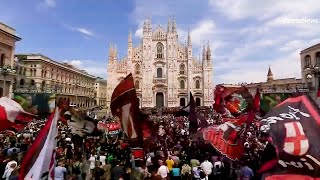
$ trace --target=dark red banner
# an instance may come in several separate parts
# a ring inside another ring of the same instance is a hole
[[[226,123],[220,126],[212,127],[205,128],[203,131],[203,139],[211,143],[219,152],[227,157],[232,160],[238,160],[243,156],[244,152],[243,142],[241,140],[238,136],[239,135],[239,131],[233,128]]]
[[[113,122],[107,123],[103,122],[99,122],[97,126],[97,127],[99,130],[108,131],[116,131],[121,129],[121,128],[118,123]]]

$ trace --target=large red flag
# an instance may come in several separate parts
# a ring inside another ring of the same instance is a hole
[[[57,129],[58,120],[60,117],[60,112],[57,107],[52,113],[44,126],[40,131],[38,135],[33,143],[31,147],[28,151],[22,162],[19,178],[19,180],[46,179],[54,179],[54,167],[55,157],[56,143],[56,139],[55,139],[58,134],[58,127]]]
[[[114,90],[113,95],[112,93],[110,108],[111,106],[111,111],[114,116],[118,117],[121,123],[123,131],[130,139],[138,139],[143,140],[143,138],[147,138],[150,134],[150,126],[147,121],[147,117],[144,117],[140,111],[139,106],[139,102],[137,97],[133,79],[132,74],[129,74],[125,79],[120,82]]]
[[[36,116],[27,112],[22,108],[20,104],[13,100],[9,98],[5,97],[1,97],[0,100],[0,131],[13,128],[19,124],[25,124],[29,122],[34,118]]]

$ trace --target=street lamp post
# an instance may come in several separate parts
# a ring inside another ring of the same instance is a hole
[[[15,74],[16,72],[16,71],[13,67],[9,66],[2,66],[4,67],[0,67],[0,74],[2,74],[4,78],[3,87],[3,96],[6,96],[6,90],[5,92],[6,84],[6,76],[11,74]]]

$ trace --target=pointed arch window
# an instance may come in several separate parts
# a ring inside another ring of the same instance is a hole
[[[186,81],[182,80],[180,82],[180,89],[185,89],[185,82]]]
[[[134,84],[135,85],[135,89],[140,89],[140,84],[138,80],[136,80]]]
[[[180,66],[180,74],[185,74],[185,66],[186,65],[182,64]]]
[[[159,44],[158,42],[156,46],[157,50],[157,58],[164,58],[163,53],[164,48],[163,44],[159,42]]]
[[[140,74],[141,72],[141,68],[139,64],[136,64],[135,67],[135,74]]]
[[[162,68],[157,68],[157,78],[162,78],[163,76],[162,77],[163,71],[162,73]]]
[[[200,89],[200,82],[201,81],[197,80],[195,82],[196,89]]]

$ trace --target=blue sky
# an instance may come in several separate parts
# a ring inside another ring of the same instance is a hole
[[[131,28],[134,35],[134,44],[139,44],[141,35],[141,26],[144,19],[151,18],[154,26],[161,24],[165,27],[169,16],[174,16],[176,20],[179,34],[179,38],[182,42],[186,39],[188,27],[190,29],[194,52],[194,56],[198,57],[203,41],[209,40],[213,50],[214,76],[214,84],[221,83],[256,82],[265,81],[267,70],[270,64],[275,78],[301,77],[299,54],[300,50],[320,42],[320,7],[317,0],[270,0],[266,1],[244,0],[233,1],[229,0],[165,0],[159,1],[147,0],[19,0],[0,0],[0,21],[14,28],[22,39],[17,45],[16,53],[41,53],[57,61],[66,61],[97,76],[106,77],[106,70],[109,43],[116,43],[119,50],[119,56],[123,58],[126,54],[128,32]],[[317,19],[319,23],[309,23],[289,24],[284,22],[283,18],[298,18]]]

